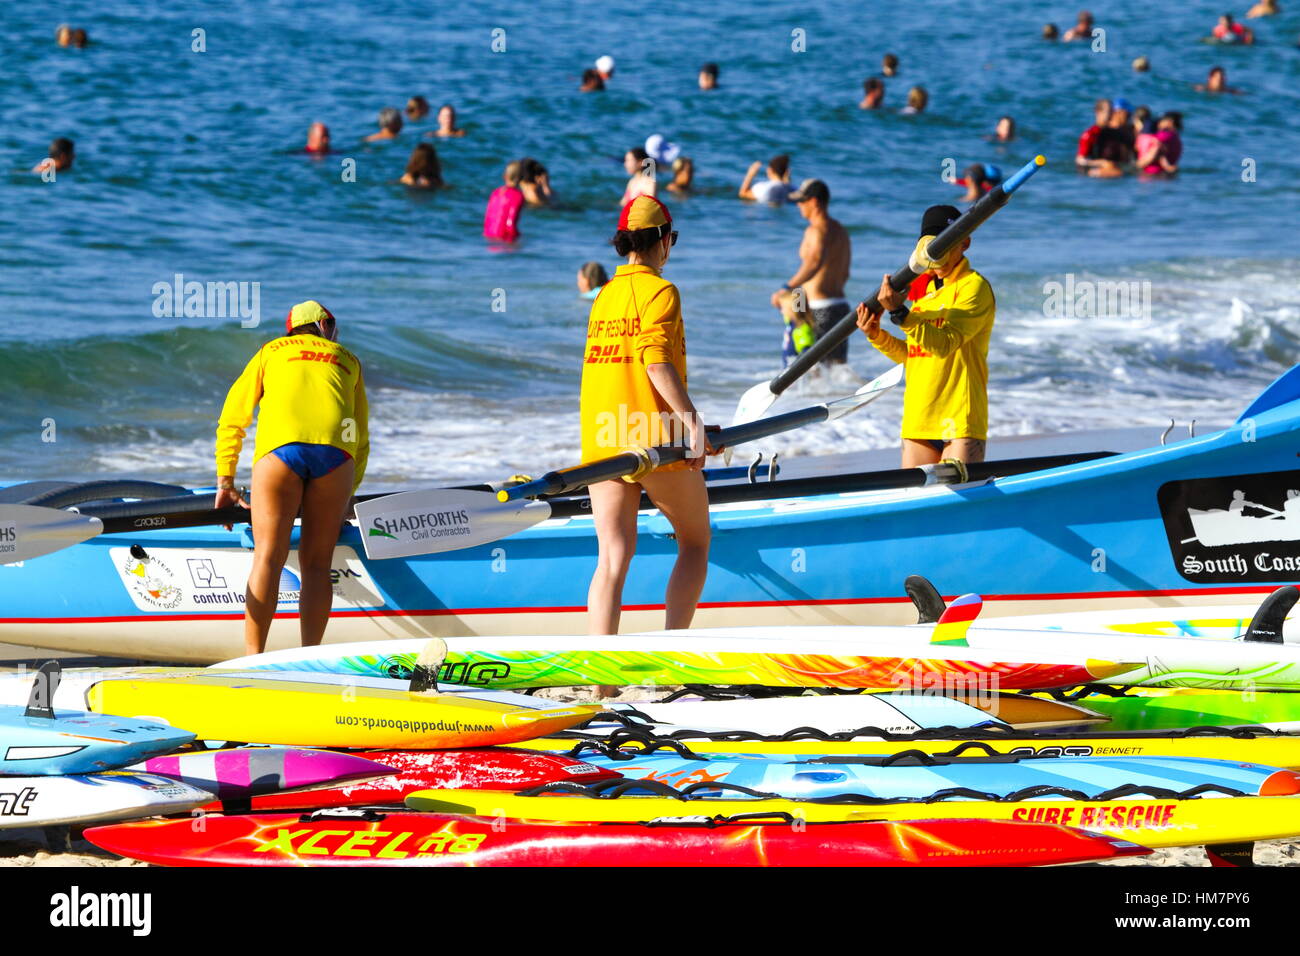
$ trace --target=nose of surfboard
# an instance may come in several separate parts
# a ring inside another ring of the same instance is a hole
[[[1118,662],[1100,659],[1090,659],[1085,661],[1085,668],[1096,680],[1102,680],[1145,666],[1143,663],[1125,662]]]
[[[543,727],[565,729],[593,716],[601,711],[600,706],[588,705],[580,705],[572,707],[536,710],[530,709],[508,712],[501,715],[502,722],[506,728],[535,731],[535,735],[540,736],[554,731],[539,729]]]
[[[1300,793],[1300,774],[1289,770],[1279,770],[1265,779],[1261,785],[1259,791],[1259,796],[1286,796]]]

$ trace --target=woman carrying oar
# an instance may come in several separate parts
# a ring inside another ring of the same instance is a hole
[[[588,631],[592,634],[618,633],[623,586],[636,546],[638,508],[642,489],[673,526],[679,553],[666,590],[666,629],[689,628],[706,578],[710,537],[707,493],[701,470],[705,455],[714,453],[687,389],[685,338],[679,291],[660,275],[677,238],[668,209],[654,196],[640,195],[623,207],[613,244],[618,254],[627,258],[593,303],[589,320],[582,380],[580,412],[583,462],[668,443],[684,444],[690,449],[687,459],[620,480],[596,482],[589,489],[598,540],[598,559],[588,596]]]
[[[217,508],[250,505],[235,488],[234,477],[246,430],[260,404],[252,473],[254,558],[246,589],[244,634],[247,654],[262,653],[278,603],[280,576],[288,556],[295,518],[302,512],[298,554],[301,589],[298,603],[302,645],[311,646],[321,643],[332,605],[331,565],[334,548],[352,496],[363,477],[369,450],[367,402],[359,359],[338,343],[335,317],[318,302],[311,300],[293,306],[286,320],[286,334],[261,347],[228,392],[216,432]]]

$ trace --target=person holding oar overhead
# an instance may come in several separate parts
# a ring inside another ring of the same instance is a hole
[[[316,300],[295,304],[286,318],[286,334],[260,347],[227,394],[216,432],[217,509],[234,505],[251,507],[235,487],[234,478],[246,430],[259,406],[252,479],[253,566],[246,586],[244,643],[248,654],[262,653],[278,603],[280,578],[289,552],[295,517],[302,516],[298,548],[300,585],[299,613],[302,645],[311,646],[321,643],[332,605],[331,564],[336,543],[351,499],[364,474],[369,451],[367,402],[360,361],[339,342],[336,318]]]
[[[580,412],[583,463],[594,461],[628,451],[672,443],[689,447],[688,457],[648,472],[591,484],[589,491],[598,540],[598,558],[588,595],[588,631],[592,634],[618,633],[624,582],[636,548],[638,508],[643,489],[673,527],[679,554],[666,591],[666,629],[689,628],[705,581],[710,540],[708,501],[702,467],[705,455],[714,453],[687,389],[686,348],[680,294],[661,274],[677,238],[668,208],[655,197],[642,194],[624,205],[612,243],[617,253],[627,259],[600,292],[590,311],[582,378]]]
[[[907,379],[902,424],[902,468],[949,461],[965,464],[984,461],[988,421],[987,358],[997,305],[989,282],[971,267],[965,255],[971,239],[966,236],[928,269],[928,290],[907,309],[903,294],[895,291],[886,275],[877,294],[878,308],[870,309],[865,302],[858,306],[857,323],[873,346],[894,362],[905,365]],[[942,205],[926,209],[921,224],[921,238],[937,236],[962,215],[954,206]],[[905,339],[898,338],[879,327],[883,310],[889,310],[892,321],[904,331]]]

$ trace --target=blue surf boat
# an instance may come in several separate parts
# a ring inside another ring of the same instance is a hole
[[[916,469],[712,487],[714,544],[697,626],[871,624],[909,623],[916,614],[903,589],[904,576],[923,573],[947,595],[973,591],[985,596],[985,616],[1223,602],[1225,596],[1263,595],[1300,575],[1300,374],[1297,365],[1263,391],[1230,428],[1170,444],[1118,455],[1076,456],[1070,464],[997,462],[971,467],[970,481],[950,483],[940,471]],[[50,555],[0,567],[0,642],[163,661],[209,663],[237,656],[242,650],[240,619],[252,544],[249,527],[155,528],[143,517],[135,530],[108,532]],[[501,540],[462,550],[389,560],[367,559],[357,525],[345,526],[334,559],[335,609],[326,640],[335,642],[429,636],[581,633],[597,543],[582,498],[555,499],[550,520]],[[639,515],[640,545],[625,592],[624,630],[661,628],[663,592],[676,553],[668,522],[652,509]],[[298,644],[296,554],[284,573],[270,649]],[[21,486],[8,489],[7,501],[23,501]]]

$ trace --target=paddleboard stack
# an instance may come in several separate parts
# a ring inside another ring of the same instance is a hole
[[[1277,639],[1294,593],[1269,598],[1239,640],[1098,627],[1093,632],[978,625],[980,598],[967,595],[948,606],[912,580],[922,623],[912,627],[702,630],[612,637],[480,638],[331,645],[273,652],[203,669],[77,676],[75,687],[90,712],[181,723],[203,740],[263,745],[151,758],[135,767],[210,796],[193,804],[213,817],[202,829],[167,821],[124,823],[87,830],[89,840],[125,856],[165,865],[1024,865],[1106,859],[1172,846],[1206,846],[1221,858],[1248,859],[1253,842],[1300,836],[1300,735],[1300,708],[1282,688],[1300,687],[1300,654]],[[517,691],[594,684],[637,687],[639,700],[567,705]],[[1243,695],[1254,680],[1276,690]]]

